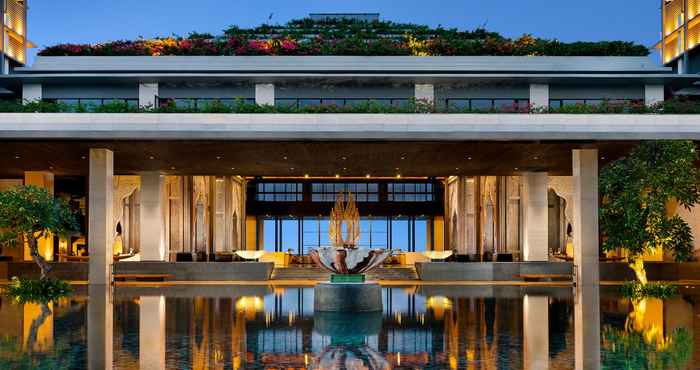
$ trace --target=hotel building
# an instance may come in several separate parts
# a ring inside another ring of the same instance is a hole
[[[27,38],[26,26],[27,22],[27,6],[26,1],[20,0],[0,0],[0,21],[3,25],[0,28],[0,74],[8,74],[15,67],[24,65],[26,62],[26,49],[30,43]]]
[[[394,249],[394,263],[412,270],[414,265],[439,255],[425,252],[453,251],[456,261],[547,262],[562,254],[573,258],[579,279],[598,261],[597,168],[625,154],[640,139],[698,139],[700,126],[694,116],[676,115],[488,113],[84,113],[73,113],[0,113],[0,188],[29,184],[45,187],[80,210],[81,231],[67,239],[45,240],[41,253],[51,261],[71,263],[70,271],[81,271],[93,284],[107,284],[114,269],[172,271],[176,279],[229,280],[254,265],[228,267],[227,273],[200,270],[211,262],[228,262],[252,256],[273,263],[245,278],[281,277],[289,266],[309,264],[308,250],[328,244],[328,215],[338,192],[352,192],[362,216],[360,247]],[[135,107],[205,107],[215,101],[221,104],[251,103],[280,107],[375,105],[400,108],[416,101],[443,107],[481,109],[562,107],[606,102],[656,104],[677,90],[692,86],[700,77],[656,64],[646,57],[434,56],[38,56],[32,66],[18,67],[25,59],[24,3],[7,0],[4,33],[10,74],[0,76],[0,86],[26,102],[55,102],[75,106],[98,106],[119,102]],[[16,262],[29,259],[25,252],[7,249],[2,254]],[[693,213],[683,215],[694,223]]]

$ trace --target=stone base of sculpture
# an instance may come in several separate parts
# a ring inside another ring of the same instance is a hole
[[[336,283],[325,282],[317,284],[314,290],[314,308],[315,312],[373,312],[382,311],[383,307],[382,302],[381,288],[379,284],[375,283]]]

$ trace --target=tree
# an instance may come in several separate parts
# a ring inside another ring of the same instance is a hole
[[[698,159],[695,143],[691,141],[650,141],[641,143],[629,155],[611,163],[602,170],[600,178],[601,205],[600,212],[600,223],[602,234],[602,249],[607,252],[622,248],[628,252],[630,266],[635,272],[638,281],[644,286],[647,282],[646,273],[644,269],[643,254],[661,249],[672,252],[677,261],[686,261],[692,256],[693,246],[693,237],[689,226],[680,216],[668,214],[668,203],[675,201],[681,206],[690,209],[700,198],[698,187],[700,180],[700,170],[695,166]]]
[[[38,239],[52,235],[64,236],[78,229],[77,222],[72,211],[65,201],[55,198],[45,189],[34,186],[19,186],[0,193],[0,245],[17,246],[28,245],[33,260],[41,270],[41,280],[46,279],[51,267],[39,253],[38,246]]]

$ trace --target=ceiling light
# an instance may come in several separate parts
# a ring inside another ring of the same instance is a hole
[[[340,176],[341,175],[337,174],[336,173],[335,178],[340,178]]]
[[[309,174],[305,174],[304,177],[305,178],[309,178]]]
[[[14,157],[15,159],[19,159],[22,157],[19,155],[15,155]],[[85,159],[84,155],[82,158]]]
[[[217,161],[218,160],[221,160],[222,158],[222,156],[216,156]]]
[[[150,157],[149,155],[149,159],[151,160],[154,160],[155,158],[155,157],[151,155]]]
[[[397,174],[396,177],[397,178],[401,178],[401,174]]]
[[[472,157],[470,156],[467,157],[468,160],[472,160]]]
[[[289,158],[287,156],[283,156],[283,159],[286,160]]]
[[[370,174],[366,174],[365,176],[366,178],[370,178],[372,176]]]

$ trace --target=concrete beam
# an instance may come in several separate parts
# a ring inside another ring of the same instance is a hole
[[[261,105],[266,105],[275,106],[275,84],[255,84],[255,100],[256,104]]]
[[[139,83],[139,107],[144,108],[151,108],[156,107],[157,103],[157,98],[159,94],[159,83]]]
[[[111,272],[113,261],[113,240],[115,231],[113,227],[113,180],[114,166],[113,151],[106,149],[90,149],[89,160],[89,187],[88,202],[89,206],[88,237],[88,248],[90,256],[89,265],[89,285],[107,285],[111,283]]]
[[[148,172],[141,175],[140,200],[140,219],[139,219],[141,231],[139,232],[140,242],[140,253],[142,261],[166,261],[165,234],[163,195],[165,192],[165,178],[158,172]]]
[[[645,103],[648,107],[664,101],[665,100],[664,89],[664,85],[654,85],[648,84],[644,86],[645,96]]]
[[[530,100],[530,105],[535,108],[548,108],[549,106],[550,93],[549,88],[549,84],[539,84],[531,83],[529,88],[530,94],[529,98]]]
[[[24,103],[40,102],[43,97],[43,89],[41,84],[25,83],[22,88],[22,99]]]
[[[573,150],[573,191],[574,223],[573,228],[575,288],[575,362],[577,370],[593,370],[600,369],[600,332],[599,265],[598,258],[599,254],[598,203],[598,151],[594,149]]]
[[[621,114],[164,114],[142,113],[133,114],[49,113],[0,113],[0,139],[167,140],[366,140],[425,140],[448,141],[481,140],[652,140],[666,139],[700,140],[700,122],[697,115]]]
[[[523,181],[522,191],[523,209],[523,259],[528,262],[537,261],[548,261],[549,257],[548,242],[548,181],[547,174],[543,172],[527,172],[522,175]]]

